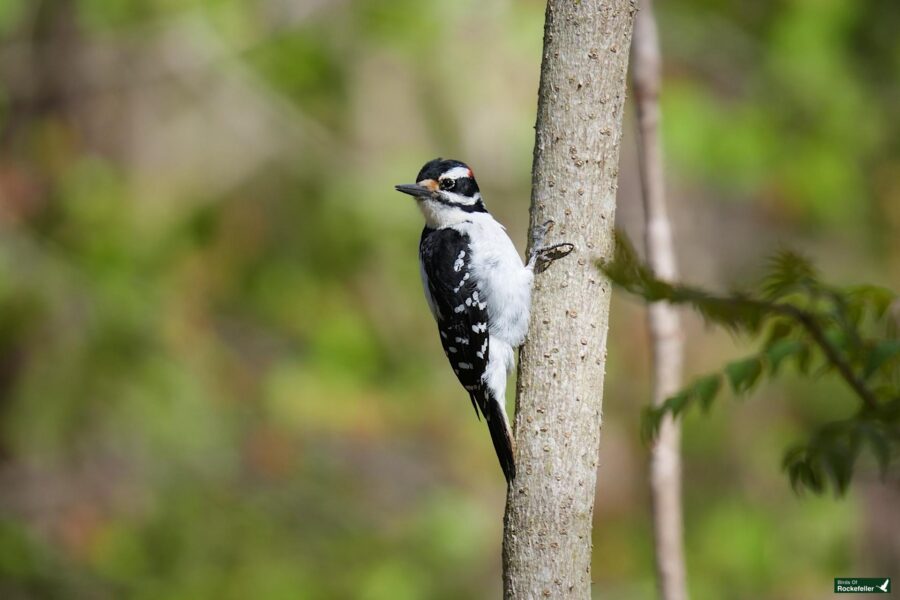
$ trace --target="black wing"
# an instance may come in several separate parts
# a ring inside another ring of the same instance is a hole
[[[507,481],[513,481],[516,473],[512,435],[502,410],[503,398],[496,398],[482,379],[489,357],[489,322],[486,304],[480,296],[477,282],[470,268],[471,255],[468,235],[449,228],[435,230],[425,227],[420,243],[420,254],[427,296],[438,325],[441,343],[457,377],[469,394],[477,416],[480,410],[487,423],[495,450]]]
[[[452,228],[432,229],[425,227],[420,243],[420,253],[425,283],[437,322],[442,345],[450,363],[460,382],[472,397],[473,403],[485,414],[482,377],[485,371],[489,353],[488,317],[486,304],[480,296],[475,279],[470,269],[471,254],[468,236]]]

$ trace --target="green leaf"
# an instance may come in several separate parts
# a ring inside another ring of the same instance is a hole
[[[658,433],[658,429],[666,415],[671,415],[673,419],[678,417],[694,403],[698,401],[704,412],[708,411],[721,387],[722,376],[718,374],[713,374],[695,380],[691,385],[668,398],[658,407],[649,406],[644,409],[641,422],[641,432],[644,442],[652,441]]]
[[[864,370],[864,376],[867,380],[886,363],[900,354],[900,340],[886,340],[876,344],[873,349],[869,352]]]
[[[787,472],[793,489],[797,493],[802,493],[805,489],[820,495],[824,490],[825,477],[820,462],[808,446],[798,444],[788,449],[784,455],[783,466]]]
[[[675,395],[668,398],[662,406],[667,412],[671,413],[673,417],[676,417],[688,407],[691,399],[691,390],[689,389],[680,392]]]
[[[860,298],[839,290],[829,290],[828,295],[834,303],[834,309],[833,313],[837,321],[841,323],[847,331],[854,331],[859,328],[865,313],[865,303]]]
[[[765,342],[765,346],[771,346],[777,342],[791,335],[796,330],[796,325],[787,319],[779,319],[773,322]]]
[[[866,304],[876,318],[881,318],[885,313],[893,302],[897,299],[897,295],[892,291],[884,287],[872,285],[860,285],[847,289],[847,296]]]
[[[644,443],[648,444],[656,438],[663,418],[667,413],[666,409],[662,407],[647,406],[642,410],[641,427],[641,436]]]
[[[756,383],[763,370],[763,366],[761,361],[757,356],[727,364],[724,370],[732,389],[735,394],[741,394],[750,390]]]
[[[808,346],[805,345],[795,353],[795,361],[797,369],[801,374],[805,375],[809,373],[809,369],[812,357],[812,349]]]
[[[709,411],[714,400],[721,388],[722,379],[720,374],[713,374],[699,379],[692,385],[692,393],[699,402],[702,409],[705,413]]]
[[[801,474],[798,465],[802,458],[803,447],[795,446],[788,449],[785,453],[782,462],[783,468],[787,471],[791,485],[795,492],[801,492]]]
[[[795,355],[804,350],[809,350],[804,342],[797,340],[785,339],[781,339],[764,349],[764,356],[769,368],[769,371],[772,376],[776,376],[783,361],[788,357]]]
[[[824,456],[825,462],[836,489],[839,495],[843,495],[846,491],[852,478],[855,464],[858,452],[854,444],[849,445],[836,445],[828,449],[829,450]]]
[[[892,451],[892,445],[890,439],[882,432],[877,428],[873,427],[867,429],[867,433],[866,440],[878,464],[882,478],[886,475],[890,463]]]
[[[769,266],[769,272],[763,282],[762,288],[765,297],[771,300],[778,299],[788,294],[808,288],[816,282],[818,275],[811,262],[805,257],[795,252],[787,250],[781,250],[770,259]]]

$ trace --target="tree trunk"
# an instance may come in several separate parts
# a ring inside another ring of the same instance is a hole
[[[575,243],[576,251],[536,277],[529,336],[520,354],[515,421],[518,475],[509,487],[504,532],[504,590],[506,598],[590,598],[591,526],[599,449],[602,397],[611,286],[594,265],[596,259],[611,258],[614,247],[614,219],[622,116],[626,90],[626,71],[635,6],[632,0],[548,0],[536,128],[531,209],[531,229],[550,219],[556,223],[549,242],[564,241]]]
[[[670,224],[666,207],[662,150],[659,131],[660,114],[659,95],[661,80],[661,60],[652,0],[641,0],[639,13],[636,18],[633,45],[633,83],[638,119],[640,170],[644,205],[646,257],[648,263],[658,278],[673,281],[678,277]],[[682,524],[680,436],[680,425],[667,415],[651,448],[650,475],[655,558],[659,596],[664,600],[686,600],[687,596]],[[653,357],[653,404],[659,405],[682,387],[683,339],[678,313],[674,307],[659,301],[648,306],[649,327]]]

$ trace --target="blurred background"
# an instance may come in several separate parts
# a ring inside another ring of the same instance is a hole
[[[416,253],[422,218],[409,198],[392,191],[436,155],[471,163],[490,208],[524,250],[544,3],[538,0],[0,0],[0,597],[5,599],[494,598],[500,594],[500,537],[505,488],[487,434],[447,365],[420,289]],[[668,0],[657,7],[665,57],[664,128],[672,209],[683,278],[719,289],[753,280],[764,258],[782,244],[806,251],[833,282],[900,286],[900,8],[895,0]],[[841,383],[829,377],[809,385],[789,377],[741,402],[722,402],[709,417],[688,416],[685,433],[686,541],[691,592],[695,599],[830,598],[833,576],[900,576],[900,485],[862,471],[847,498],[795,496],[780,468],[781,453],[808,426],[841,414],[853,402]],[[649,395],[644,307],[617,295],[613,309],[594,540],[596,595],[625,599],[654,598],[644,447],[639,439],[639,411]],[[701,374],[742,353],[741,344],[688,318],[688,376]],[[627,107],[618,221],[635,239],[641,234],[632,109]]]

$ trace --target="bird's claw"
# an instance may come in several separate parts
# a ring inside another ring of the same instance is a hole
[[[546,269],[549,265],[558,260],[567,256],[576,249],[573,243],[564,242],[545,247],[539,248],[534,252],[534,264],[535,272],[539,273]]]
[[[539,249],[537,253],[538,259],[550,262],[563,258],[576,249],[573,243],[564,242]]]
[[[560,243],[548,246],[544,246],[544,241],[548,233],[555,224],[553,220],[548,220],[533,229],[531,235],[531,248],[528,265],[537,273],[541,272],[547,268],[551,263],[568,255],[576,248],[572,243]]]

